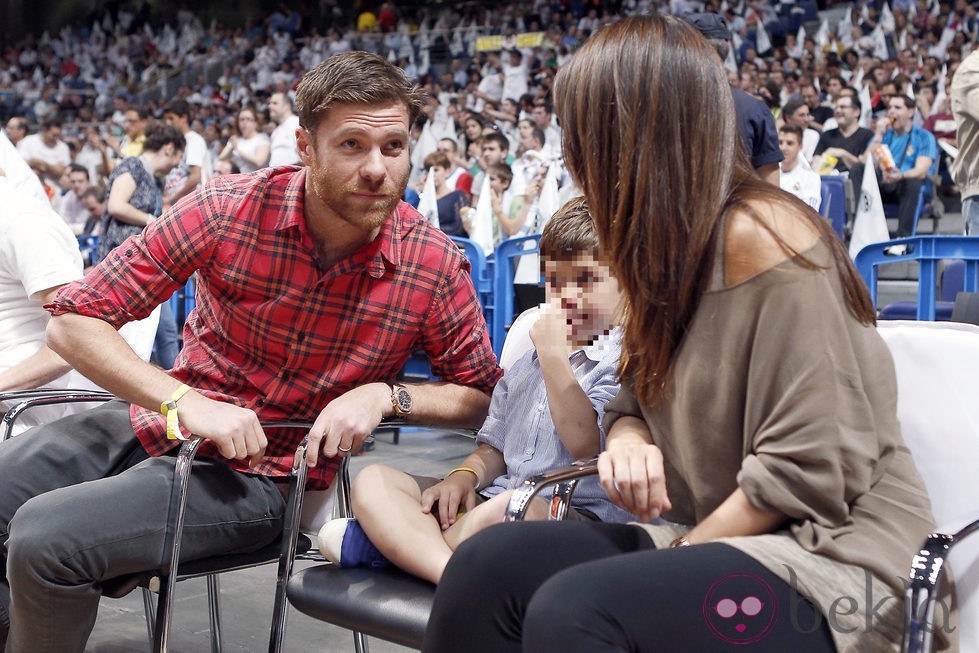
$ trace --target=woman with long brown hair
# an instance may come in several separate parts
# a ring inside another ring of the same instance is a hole
[[[751,643],[752,652],[897,651],[902,613],[901,584],[911,553],[933,526],[924,487],[902,440],[896,416],[896,379],[888,350],[874,328],[874,311],[859,277],[829,226],[805,204],[756,177],[738,138],[730,92],[722,64],[706,40],[683,20],[655,15],[628,18],[597,32],[559,74],[555,92],[567,166],[588,200],[604,251],[625,293],[622,390],[606,409],[607,445],[599,460],[600,479],[610,498],[647,524],[530,523],[488,530],[458,549],[441,580],[423,651],[447,651],[718,651]]]

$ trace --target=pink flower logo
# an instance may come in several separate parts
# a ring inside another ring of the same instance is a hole
[[[731,644],[743,645],[757,642],[769,634],[774,627],[778,613],[777,601],[773,590],[766,582],[756,575],[746,572],[736,572],[724,575],[712,585],[708,591],[702,607],[704,618],[711,631],[718,639]]]

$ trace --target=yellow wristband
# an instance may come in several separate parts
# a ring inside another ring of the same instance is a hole
[[[457,472],[464,471],[469,472],[475,476],[476,482],[474,486],[474,489],[478,488],[480,483],[479,475],[473,468],[465,466],[461,466],[451,470],[447,475],[446,473],[446,479],[453,474]]]
[[[187,438],[181,432],[179,426],[177,403],[187,392],[191,390],[190,386],[183,384],[172,394],[169,400],[161,404],[161,412],[166,418],[167,427],[166,430],[167,438],[173,440],[186,440]]]

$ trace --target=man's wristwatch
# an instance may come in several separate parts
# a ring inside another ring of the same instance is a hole
[[[392,385],[391,400],[395,416],[400,417],[405,417],[411,415],[412,411],[412,398],[405,386],[401,384],[396,383]]]

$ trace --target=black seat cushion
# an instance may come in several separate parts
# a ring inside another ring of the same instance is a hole
[[[295,573],[288,582],[287,595],[291,604],[300,611],[316,619],[408,647],[420,648],[431,610],[435,593],[435,585],[394,568],[378,569],[361,568],[343,569],[328,564],[315,566]]]

